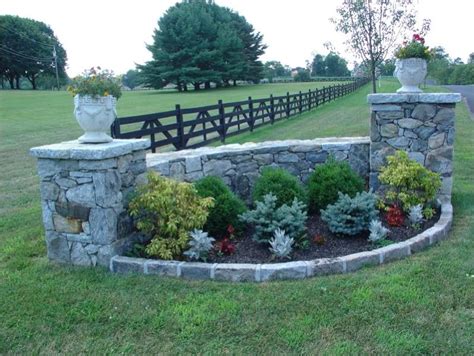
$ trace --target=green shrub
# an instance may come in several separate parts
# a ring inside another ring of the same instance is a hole
[[[258,242],[268,242],[273,236],[274,231],[277,229],[284,230],[287,235],[297,241],[304,238],[306,229],[305,224],[307,218],[306,209],[306,205],[295,198],[290,206],[285,204],[277,208],[277,197],[270,193],[263,197],[263,201],[257,201],[255,210],[245,212],[244,214],[240,215],[240,219],[254,227],[254,232],[253,239]]]
[[[189,237],[189,231],[202,228],[208,216],[208,211],[213,205],[213,198],[201,198],[191,184],[179,182],[159,176],[159,175],[151,171],[148,176],[148,184],[138,188],[138,193],[131,201],[129,205],[129,212],[135,219],[137,228],[141,231],[151,235],[151,243],[146,247],[146,251],[150,256],[154,256],[164,259],[171,259],[179,256],[188,245]]]
[[[361,232],[369,229],[371,221],[377,219],[378,212],[375,206],[377,198],[376,195],[371,192],[359,192],[352,198],[346,194],[339,193],[339,198],[335,204],[328,205],[326,209],[321,211],[321,217],[328,225],[330,230],[334,233],[349,235],[355,235]]]
[[[302,184],[297,178],[282,168],[267,167],[262,170],[262,174],[255,183],[253,190],[253,198],[254,202],[259,201],[263,201],[263,197],[269,193],[272,193],[277,199],[277,207],[281,206],[284,204],[290,205],[295,198],[302,202],[306,202],[306,193]]]
[[[219,238],[224,237],[225,234],[229,225],[233,226],[237,234],[243,230],[243,223],[239,220],[238,216],[247,210],[244,202],[235,196],[234,194],[220,178],[212,176],[208,176],[197,181],[194,184],[199,196],[204,197],[210,197],[214,198],[214,207],[210,208],[209,215],[203,228],[213,236]]]
[[[308,182],[309,208],[312,212],[316,212],[327,207],[328,204],[332,204],[337,201],[339,192],[353,197],[356,193],[364,190],[364,180],[353,171],[347,162],[340,162],[336,161],[331,157],[326,163],[316,166],[315,170],[311,175]]]
[[[409,212],[410,208],[419,204],[423,206],[432,201],[435,197],[438,190],[441,186],[441,179],[439,174],[431,171],[416,161],[409,159],[408,154],[403,151],[397,151],[395,155],[386,157],[388,162],[386,166],[382,167],[379,177],[379,181],[387,187],[385,197],[389,203],[400,205],[405,212]]]

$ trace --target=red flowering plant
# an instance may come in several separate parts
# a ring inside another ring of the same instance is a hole
[[[231,255],[235,252],[236,248],[235,244],[232,243],[229,238],[226,237],[218,244],[219,252],[225,255]]]
[[[395,57],[399,59],[415,58],[419,58],[427,60],[431,58],[432,54],[428,46],[425,46],[425,39],[418,34],[414,34],[411,41],[404,41],[403,45],[398,48],[395,53]]]
[[[403,210],[397,205],[392,205],[387,209],[386,216],[387,221],[390,226],[399,227],[403,225],[405,217],[404,216]]]

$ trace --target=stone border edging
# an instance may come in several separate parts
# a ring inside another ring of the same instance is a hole
[[[434,226],[407,240],[370,251],[366,251],[335,258],[324,258],[307,261],[298,261],[270,264],[208,263],[156,260],[118,256],[114,256],[110,262],[110,268],[112,272],[124,274],[131,273],[166,276],[197,280],[212,280],[236,282],[264,282],[273,280],[300,279],[317,276],[353,272],[363,267],[381,264],[401,259],[418,252],[446,238],[452,224],[453,210],[451,203],[447,202],[441,205],[441,216]]]

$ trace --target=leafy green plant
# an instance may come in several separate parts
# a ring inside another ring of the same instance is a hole
[[[209,176],[196,181],[194,185],[200,197],[212,197],[214,200],[214,206],[210,208],[208,218],[203,228],[213,236],[220,238],[226,235],[229,226],[232,226],[237,234],[243,230],[243,223],[239,220],[238,216],[247,210],[247,209],[243,201],[236,197],[235,195],[219,177]]]
[[[292,251],[292,247],[295,240],[291,238],[284,232],[286,231],[278,229],[274,230],[273,238],[269,240],[270,250],[275,257],[280,258],[289,258]]]
[[[378,215],[377,209],[375,207],[377,196],[371,192],[362,192],[355,194],[357,195],[353,198],[346,194],[339,193],[339,198],[335,204],[328,205],[326,209],[321,211],[322,220],[328,224],[330,230],[334,233],[349,235],[355,235],[363,231],[368,230],[371,221],[376,219]]]
[[[189,230],[202,228],[208,216],[208,211],[214,204],[212,198],[201,198],[191,184],[179,182],[159,176],[159,175],[151,171],[148,175],[148,183],[138,188],[138,194],[131,201],[129,205],[129,212],[134,219],[139,230],[150,235],[152,239],[146,250],[149,255],[165,259],[171,259],[180,255],[189,242]]]
[[[409,159],[408,154],[403,151],[397,151],[395,155],[386,157],[388,162],[386,166],[382,167],[379,179],[382,184],[386,185],[387,189],[385,196],[389,203],[400,205],[407,213],[411,207],[420,204],[423,206],[434,199],[438,190],[441,186],[441,179],[439,174],[431,171],[416,161]]]
[[[309,205],[310,211],[316,212],[321,209],[326,208],[328,204],[332,204],[337,201],[339,192],[353,197],[356,193],[364,190],[364,180],[353,171],[347,162],[338,162],[331,156],[326,163],[316,166],[315,170],[311,175],[308,182]]]
[[[414,34],[411,41],[405,41],[402,46],[399,47],[395,53],[395,57],[399,59],[415,58],[419,58],[428,60],[433,56],[429,48],[430,47],[425,46],[425,42],[424,38],[417,34]]]
[[[285,204],[277,209],[277,197],[271,193],[269,193],[263,197],[263,201],[257,201],[255,209],[240,215],[240,219],[254,227],[254,232],[253,239],[258,242],[267,242],[271,239],[274,232],[277,228],[284,230],[292,238],[296,240],[302,240],[305,235],[305,223],[307,218],[306,209],[306,205],[295,198],[290,206]]]
[[[87,70],[86,70],[80,75],[73,78],[67,90],[74,95],[84,96],[88,95],[95,98],[103,96],[107,96],[111,95],[117,99],[121,98],[121,82],[120,78],[115,77],[113,72],[108,70],[103,70],[99,67],[93,67]]]
[[[298,179],[287,171],[281,168],[267,167],[262,170],[262,174],[255,183],[253,190],[253,198],[254,202],[258,201],[262,201],[266,194],[271,193],[277,198],[277,207],[281,206],[284,204],[290,205],[295,198],[302,202],[306,202],[306,193],[302,184]]]
[[[208,236],[208,232],[204,232],[201,230],[195,229],[189,233],[191,239],[189,243],[190,248],[182,254],[187,255],[190,259],[201,260],[205,260],[209,251],[211,250],[213,246],[212,243],[216,240],[213,238]]]

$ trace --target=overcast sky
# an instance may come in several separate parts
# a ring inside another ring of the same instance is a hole
[[[0,14],[16,15],[42,21],[50,26],[68,53],[68,74],[72,76],[79,74],[83,69],[98,65],[113,70],[119,75],[135,67],[135,63],[143,63],[151,58],[150,52],[145,48],[145,43],[152,43],[152,35],[158,20],[170,6],[175,4],[178,0],[136,0],[132,1],[92,0],[71,1],[63,0],[2,0]],[[305,60],[309,60],[315,52],[325,54],[324,42],[331,41],[337,50],[349,61],[354,60],[343,45],[344,37],[334,30],[334,26],[328,19],[336,15],[335,10],[341,0],[297,0],[285,1],[263,0],[216,0],[217,4],[231,8],[247,18],[257,31],[261,32],[268,47],[262,60],[277,60],[292,67],[304,66]],[[463,61],[467,60],[469,53],[474,52],[473,27],[474,2],[470,0],[419,0],[418,10],[420,18],[430,18],[432,22],[431,31],[426,38],[428,46],[443,46],[453,58],[460,57]]]

